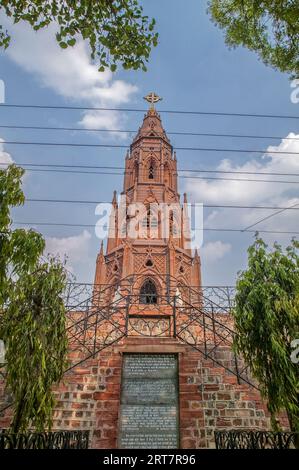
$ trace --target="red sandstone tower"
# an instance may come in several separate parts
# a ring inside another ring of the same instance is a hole
[[[193,257],[189,238],[187,210],[186,212],[187,197],[185,193],[182,207],[178,191],[176,155],[162,125],[161,119],[152,103],[134,140],[126,157],[123,191],[118,202],[115,191],[112,202],[113,210],[110,220],[109,235],[105,257],[102,247],[97,258],[95,280],[95,284],[104,284],[117,285],[129,276],[135,275],[133,288],[136,295],[140,291],[140,300],[145,294],[144,301],[155,304],[161,296],[176,295],[179,299],[183,294],[184,286],[192,286],[199,288],[201,284],[200,259],[197,250]],[[157,95],[149,94],[149,101],[153,96],[158,99]]]

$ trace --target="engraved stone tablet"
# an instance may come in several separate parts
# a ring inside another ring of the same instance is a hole
[[[179,443],[178,418],[179,414],[178,405],[178,379],[177,356],[173,354],[124,354],[123,366],[119,434],[119,448],[144,448],[169,449],[178,448]]]

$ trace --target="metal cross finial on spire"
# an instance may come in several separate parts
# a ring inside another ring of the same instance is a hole
[[[163,99],[153,92],[152,92],[146,96],[143,99],[150,103],[150,109],[155,109],[154,106],[154,104]]]

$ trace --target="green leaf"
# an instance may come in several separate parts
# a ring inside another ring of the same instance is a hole
[[[20,2],[4,2],[6,14],[12,18],[13,22],[26,22],[36,31],[51,25],[59,25],[59,31],[55,33],[56,39],[62,49],[74,46],[77,40],[71,36],[81,37],[89,46],[89,52],[92,60],[98,59],[101,65],[104,57],[108,67],[113,71],[117,62],[126,68],[140,69],[148,58],[152,47],[157,44],[157,35],[154,30],[155,21],[144,14],[138,0],[113,0],[113,9],[110,2],[105,1],[95,2],[70,2],[72,7],[66,8],[63,2],[49,2],[45,0],[34,2],[26,0]],[[0,29],[0,46],[8,48],[10,37]]]
[[[283,8],[280,1],[267,0],[262,2],[252,2],[252,0],[229,0],[225,1],[215,0],[210,0],[208,10],[214,23],[224,30],[225,34],[225,41],[228,46],[234,48],[239,46],[243,46],[257,53],[259,57],[265,64],[281,71],[291,74],[291,78],[299,78],[299,72],[298,39],[299,33],[299,24],[298,20],[299,14],[298,4],[292,0],[287,0],[283,2]]]

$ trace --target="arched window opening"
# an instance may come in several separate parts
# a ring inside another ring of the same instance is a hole
[[[156,287],[153,281],[149,279],[145,281],[140,290],[140,303],[143,304],[157,304],[157,292]]]
[[[148,172],[148,179],[155,179],[155,165],[153,161],[154,160],[151,160],[149,165]]]
[[[158,226],[158,219],[155,211],[151,210],[150,206],[148,206],[146,212],[146,214],[142,221],[142,226],[145,228],[157,228]]]
[[[145,213],[142,221],[142,225],[145,229],[145,227],[149,228],[150,227],[150,223],[151,213],[150,207],[149,205],[146,209],[146,215]]]
[[[121,229],[121,233],[124,237],[126,235],[127,231],[127,224],[128,223],[124,222]]]
[[[151,212],[150,208],[148,208],[147,211],[146,224],[147,228],[150,228],[151,216],[152,215]]]

